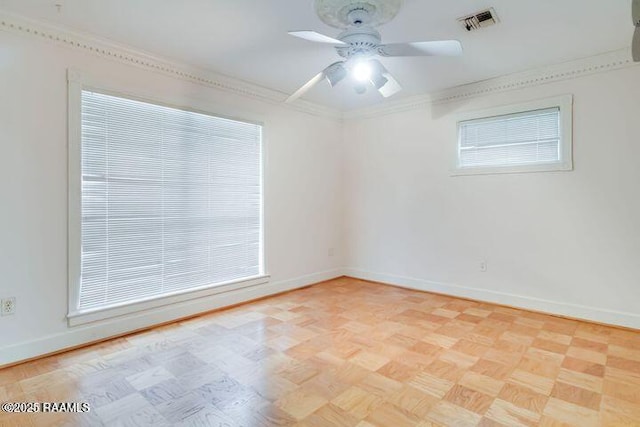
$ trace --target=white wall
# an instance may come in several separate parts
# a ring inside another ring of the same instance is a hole
[[[345,259],[351,275],[398,284],[640,328],[638,309],[640,294],[640,130],[640,66],[600,74],[379,117],[347,121],[344,130],[346,153]],[[455,113],[523,102],[564,94],[574,94],[574,172],[564,172],[450,177],[448,171],[450,163],[449,147],[456,142]],[[479,262],[485,258],[488,264],[488,272],[480,273]]]
[[[30,36],[0,30],[0,297],[17,297],[17,314],[0,318],[0,365],[44,353],[224,305],[315,282],[340,275],[342,239],[342,166],[341,121],[294,111],[272,103],[267,103],[194,84]],[[258,289],[248,289],[150,311],[145,313],[69,329],[66,322],[67,304],[67,90],[66,71],[69,66],[95,79],[106,82],[113,87],[142,97],[265,122],[266,139],[265,218],[267,273],[271,274],[271,283]],[[328,257],[328,248],[335,248],[334,257]]]
[[[630,68],[401,113],[344,121],[294,111],[275,104],[221,91],[131,65],[13,31],[0,31],[0,297],[16,296],[17,314],[0,318],[0,366],[70,346],[338,276],[344,272],[354,276],[640,328],[637,304],[640,299],[640,175],[637,119],[640,115],[640,67]],[[267,166],[265,180],[267,269],[272,279],[268,285],[226,293],[73,328],[67,327],[67,94],[66,69],[70,67],[121,90],[143,97],[265,122]],[[574,172],[449,177],[449,145],[455,143],[454,113],[527,101],[569,93],[574,94]],[[488,261],[488,272],[479,272],[479,261]],[[329,247],[336,249],[333,257],[328,256]]]

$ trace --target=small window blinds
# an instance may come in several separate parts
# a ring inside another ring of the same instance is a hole
[[[560,107],[551,108],[459,122],[458,168],[478,168],[557,163],[561,161]]]

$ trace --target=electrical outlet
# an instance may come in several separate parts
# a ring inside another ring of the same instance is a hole
[[[486,272],[487,270],[487,262],[484,260],[480,262],[479,267],[480,271],[482,272]]]
[[[16,299],[15,297],[11,297],[9,298],[5,298],[1,300],[0,311],[0,315],[5,316],[11,315],[15,314],[16,306]]]
[[[329,248],[328,251],[328,255],[329,257],[333,257],[335,252],[334,248]]]

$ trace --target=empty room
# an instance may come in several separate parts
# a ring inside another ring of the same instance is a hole
[[[219,427],[640,426],[640,0],[181,0],[0,0],[0,426],[214,426]]]

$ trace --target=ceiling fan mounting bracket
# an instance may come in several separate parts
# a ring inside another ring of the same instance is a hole
[[[403,0],[316,0],[315,5],[316,11],[321,20],[326,24],[333,27],[343,29],[360,26],[369,26],[376,27],[385,24],[395,17],[403,4]]]

